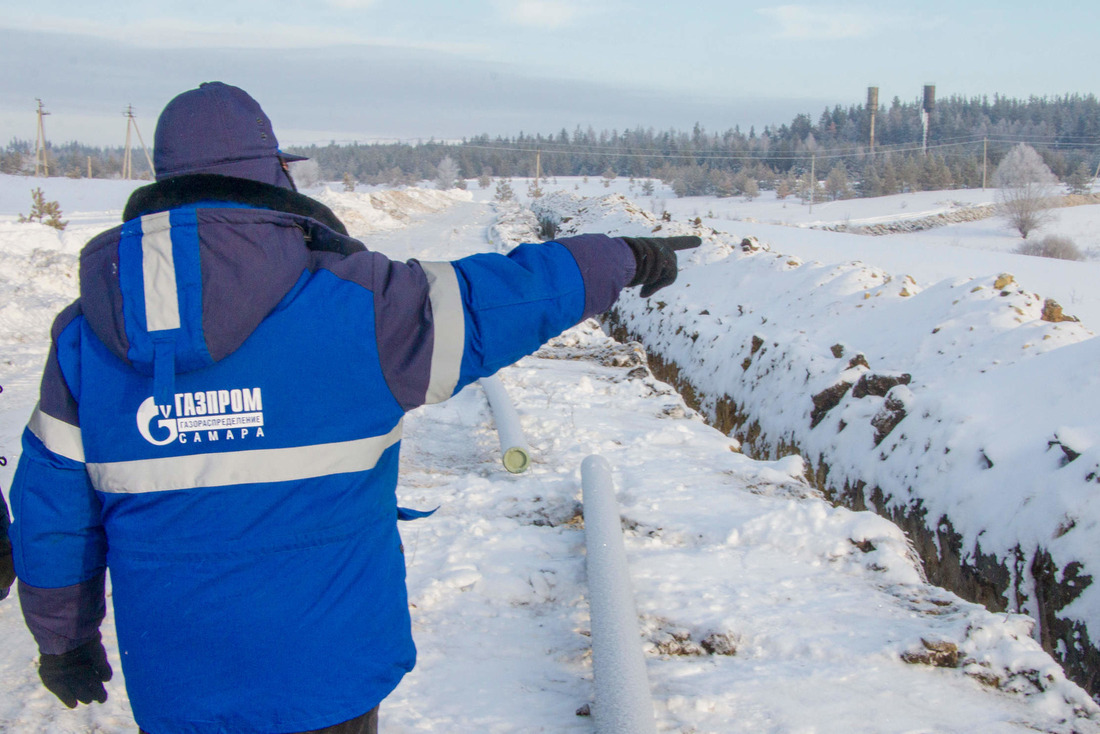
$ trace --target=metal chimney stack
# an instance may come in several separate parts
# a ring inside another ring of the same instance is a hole
[[[935,97],[935,85],[925,85],[923,93],[922,113],[923,131],[923,139],[922,150],[926,155],[927,149],[927,144],[930,115],[934,107]]]

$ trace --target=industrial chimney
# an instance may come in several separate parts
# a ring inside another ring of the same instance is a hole
[[[934,107],[935,97],[935,85],[925,85],[923,93],[922,113],[923,131],[923,140],[922,149],[925,154],[927,151],[927,144],[930,115]]]

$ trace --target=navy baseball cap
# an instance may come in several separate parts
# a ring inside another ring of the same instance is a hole
[[[210,173],[250,179],[287,188],[294,188],[284,163],[306,159],[281,152],[269,118],[255,100],[240,88],[219,82],[207,82],[192,90],[182,93],[169,102],[159,117],[155,133],[154,154],[155,175],[158,181],[185,174]]]

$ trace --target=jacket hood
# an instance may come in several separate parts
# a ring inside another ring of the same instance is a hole
[[[170,179],[135,190],[124,211],[124,224],[94,238],[81,252],[80,293],[82,310],[93,332],[114,354],[154,380],[156,403],[167,404],[174,392],[174,375],[206,367],[232,354],[311,269],[314,250],[347,254],[365,249],[324,205],[290,190],[250,180],[207,174],[198,174]]]

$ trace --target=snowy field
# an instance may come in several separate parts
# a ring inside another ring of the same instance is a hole
[[[381,708],[383,732],[593,732],[593,720],[574,713],[593,699],[578,470],[584,456],[600,452],[614,466],[658,731],[679,733],[1100,732],[1100,708],[1030,638],[1030,618],[991,612],[926,583],[901,530],[876,515],[834,508],[805,485],[802,460],[751,461],[650,375],[635,347],[613,343],[590,321],[500,375],[519,411],[535,463],[527,473],[513,476],[502,469],[492,420],[481,389],[474,385],[447,403],[414,412],[406,423],[400,499],[406,507],[442,507],[432,518],[402,525],[419,664]],[[853,323],[851,334],[826,333],[855,346],[871,332],[840,279],[814,277],[837,269],[863,277],[853,258],[893,278],[878,303],[896,303],[907,273],[932,315],[904,317],[894,339],[902,343],[951,310],[944,280],[984,283],[1004,272],[1085,320],[1037,343],[1045,354],[1091,348],[1089,326],[1100,322],[1095,261],[1049,275],[1059,290],[1032,285],[1032,267],[1041,272],[1048,262],[1010,254],[1012,234],[988,219],[942,243],[942,231],[874,238],[758,222],[783,220],[780,202],[645,197],[620,179],[611,186],[563,179],[557,187],[570,195],[624,193],[649,209],[658,198],[673,216],[670,233],[698,215],[714,230],[680,283],[664,292],[670,305],[693,298],[693,320],[719,336],[732,333],[695,316],[706,302],[713,315],[738,303],[727,268],[740,266],[743,289],[778,310],[805,298],[811,310]],[[83,241],[116,221],[132,183],[0,177],[0,455],[0,483],[6,493],[19,451],[18,437],[34,405],[52,315],[75,296],[77,256]],[[492,190],[464,192],[313,189],[368,246],[396,258],[445,259],[535,240],[533,215],[491,204]],[[33,645],[13,597],[1,603],[0,732],[133,733],[110,617],[104,635],[116,674],[107,704],[68,711],[37,683]],[[774,266],[730,248],[751,234],[786,256],[827,263],[809,268],[800,294],[768,300],[757,291],[796,266]],[[968,192],[950,192],[937,199],[926,194],[844,204],[841,221],[931,210]],[[29,209],[29,188],[39,184],[72,223],[64,233],[14,221]],[[1015,341],[968,343],[948,328],[958,354],[1001,349],[986,359],[1022,364]],[[632,225],[625,209],[594,203],[582,224]],[[1086,232],[1097,207],[1064,210],[1064,224]],[[832,220],[791,202],[790,226]],[[1076,436],[1095,441],[1095,423],[1081,421]],[[522,199],[527,184],[512,182]],[[1082,250],[1096,245],[1079,235]],[[1096,362],[1082,355],[1081,370]]]

